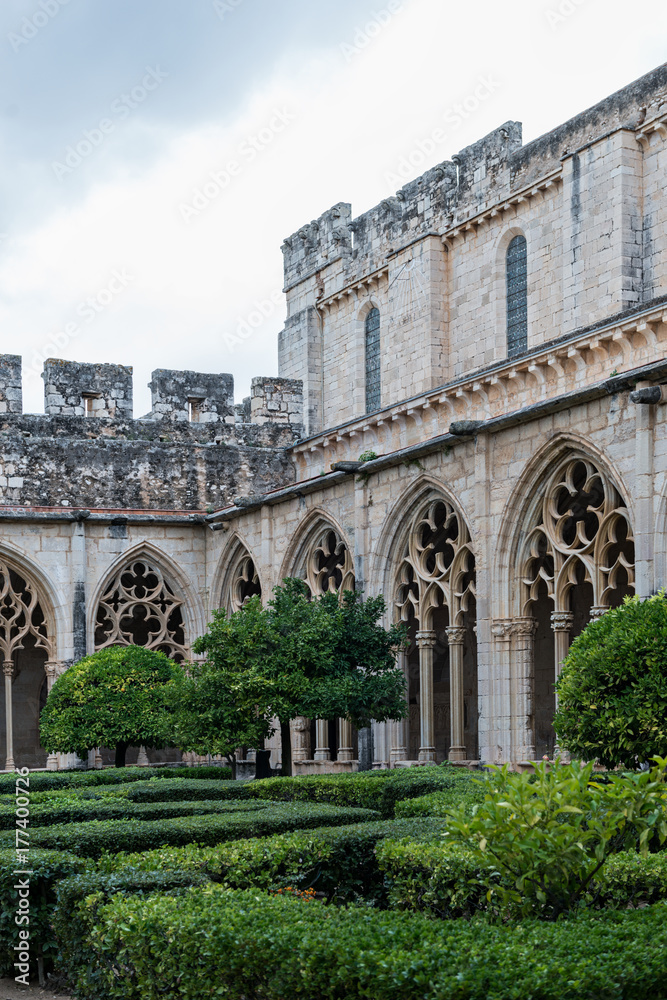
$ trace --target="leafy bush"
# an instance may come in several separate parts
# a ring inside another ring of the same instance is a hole
[[[484,867],[495,865],[501,878],[495,892],[501,911],[516,915],[536,914],[553,919],[580,902],[610,855],[631,846],[646,854],[651,837],[664,841],[667,835],[665,768],[667,760],[661,760],[650,772],[609,776],[603,784],[592,780],[593,765],[537,766],[534,775],[510,773],[506,767],[493,769],[485,783],[487,792],[484,802],[475,806],[470,817],[464,807],[449,815],[445,835],[457,837],[469,846]]]
[[[31,849],[30,854],[29,899],[30,903],[29,926],[32,977],[37,973],[36,960],[37,956],[44,959],[45,968],[49,968],[56,945],[51,925],[55,903],[55,887],[59,880],[83,872],[91,864],[71,854],[45,850]],[[19,941],[19,930],[25,926],[15,924],[18,899],[16,888],[17,880],[26,878],[15,874],[18,868],[15,850],[0,850],[0,976],[15,978],[16,971],[13,967],[15,960],[14,947]]]
[[[389,771],[375,771],[336,775],[302,776],[290,778],[280,777],[249,783],[248,794],[253,797],[287,801],[316,801],[348,806],[357,806],[376,810],[386,817],[393,817],[397,803],[439,789],[465,790],[472,787],[474,774],[466,769],[444,765],[397,769]]]
[[[439,817],[445,817],[450,814],[453,809],[463,806],[470,811],[476,802],[483,801],[485,792],[483,783],[478,780],[468,780],[450,789],[433,792],[410,799],[403,800],[396,803],[395,810],[395,818],[404,818],[424,816]]]
[[[38,827],[31,831],[31,846],[58,850],[66,848],[78,855],[86,857],[99,857],[103,852],[134,851],[148,850],[165,845],[185,845],[191,843],[210,845],[243,837],[258,837],[299,828],[309,828],[325,824],[340,825],[377,819],[377,814],[368,810],[349,808],[345,809],[323,804],[301,803],[277,803],[251,813],[233,810],[223,815],[189,816],[158,821],[123,820],[95,821]],[[0,847],[10,847],[14,840],[14,831],[1,831],[0,836]]]
[[[262,801],[210,801],[205,800],[177,802],[163,801],[136,804],[124,797],[116,797],[99,800],[80,799],[69,797],[54,801],[30,805],[30,829],[58,824],[99,820],[120,820],[125,819],[156,820],[184,816],[194,816],[235,812],[250,812],[266,808],[270,804]],[[2,804],[0,808],[0,829],[14,829],[16,822],[15,806]]]
[[[98,864],[103,871],[120,871],[127,865],[133,870],[168,870],[197,871],[231,888],[313,888],[330,900],[343,901],[358,899],[374,902],[384,901],[384,877],[375,858],[376,845],[387,837],[411,837],[413,841],[441,839],[441,824],[437,821],[390,820],[381,822],[348,825],[341,827],[320,827],[307,831],[297,831],[261,839],[239,840],[209,848],[201,848],[191,845],[180,848],[168,847],[139,854],[106,856]]]
[[[550,924],[528,919],[519,924],[489,924],[479,921],[437,922],[422,915],[335,907],[252,891],[228,891],[217,885],[189,890],[177,898],[162,895],[142,899],[118,896],[98,911],[85,943],[98,978],[79,977],[79,996],[84,1000],[136,1000],[199,1000],[222,996],[232,1000],[260,996],[265,1000],[299,997],[323,1000],[415,1000],[518,1000],[639,1000],[664,996],[667,990],[667,908],[661,904],[636,911],[584,915]]]
[[[559,706],[553,721],[561,746],[583,760],[598,759],[609,768],[621,764],[631,768],[658,755],[667,755],[667,603],[664,592],[643,601],[636,597],[628,599],[621,607],[607,611],[602,617],[589,624],[573,642],[562,668],[557,686]]]
[[[53,929],[58,945],[57,963],[59,971],[75,983],[79,979],[85,982],[87,995],[105,998],[104,986],[101,993],[97,992],[99,982],[103,979],[103,971],[98,966],[97,958],[90,950],[88,943],[90,933],[96,921],[99,909],[112,898],[128,896],[140,897],[159,892],[162,896],[180,894],[185,888],[207,884],[207,877],[196,872],[162,871],[139,871],[127,868],[121,872],[111,873],[90,872],[61,880],[56,887],[56,900],[53,906]]]
[[[98,786],[117,785],[135,782],[143,782],[153,778],[158,779],[216,780],[225,781],[232,779],[231,769],[227,767],[203,766],[199,767],[162,767],[158,768],[144,767],[127,767],[122,769],[108,768],[97,770],[78,770],[54,772],[31,772],[30,777],[30,792]],[[16,779],[13,773],[0,774],[0,794],[13,794]]]

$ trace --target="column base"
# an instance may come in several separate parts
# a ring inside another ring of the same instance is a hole
[[[58,756],[54,753],[48,755],[46,763],[46,769],[49,771],[58,771]]]
[[[419,749],[418,758],[419,762],[436,762],[436,751],[434,747],[424,747]]]
[[[315,749],[314,760],[319,761],[326,761],[331,760],[331,754],[329,750],[319,749]]]
[[[15,763],[13,757],[7,757],[5,765],[5,772],[11,772],[15,770]]]
[[[346,762],[354,760],[354,753],[352,748],[346,748],[344,749],[339,749],[337,756],[337,761],[342,761]]]
[[[466,746],[451,746],[448,755],[448,759],[451,761],[462,761],[468,759]]]

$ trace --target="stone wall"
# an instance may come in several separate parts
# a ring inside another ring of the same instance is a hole
[[[364,410],[364,316],[375,305],[381,313],[382,403],[386,407],[506,358],[505,253],[513,235],[524,234],[528,247],[528,347],[532,350],[667,295],[663,177],[667,163],[667,63],[524,148],[521,144],[521,125],[511,121],[401,188],[395,195],[355,219],[347,203],[340,203],[289,237],[283,245],[288,318],[278,346],[281,375],[304,380],[306,434],[310,435],[360,416]]]

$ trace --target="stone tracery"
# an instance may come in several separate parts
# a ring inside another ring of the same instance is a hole
[[[345,591],[354,590],[355,586],[353,561],[348,546],[335,529],[329,526],[319,533],[310,545],[305,564],[305,580],[312,596],[320,596],[326,593],[338,593],[342,596]]]
[[[230,588],[230,603],[232,612],[239,611],[252,596],[261,596],[261,586],[254,562],[250,555],[244,550],[233,572]]]
[[[184,603],[175,593],[158,567],[144,558],[138,558],[118,571],[100,600],[98,607],[95,634],[95,648],[99,649],[114,645],[142,645],[154,650],[160,650],[179,662],[187,659],[184,635],[182,610]]]

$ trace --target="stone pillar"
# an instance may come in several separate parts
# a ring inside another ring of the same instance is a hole
[[[5,660],[3,664],[5,699],[6,735],[6,752],[5,771],[13,771],[15,767],[13,752],[13,707],[12,700],[13,696],[12,687],[12,682],[14,670],[13,660]]]
[[[491,702],[494,709],[493,727],[490,732],[493,740],[489,747],[490,754],[489,761],[496,764],[512,761],[512,715],[509,679],[511,674],[511,661],[512,619],[496,618],[491,622],[491,633],[494,639],[493,662],[496,674],[493,679],[494,697]]]
[[[423,630],[416,633],[416,639],[419,650],[420,694],[420,746],[418,758],[420,762],[434,762],[436,758],[434,742],[433,670],[433,650],[436,643],[436,633],[432,630]]]
[[[141,745],[139,749],[137,761],[137,766],[150,766],[150,763],[147,754],[145,746]]]
[[[385,768],[388,756],[387,749],[387,741],[386,737],[387,733],[386,726],[387,724],[383,722],[372,722],[373,736],[373,769],[381,769]]]
[[[571,612],[561,611],[556,611],[551,614],[551,622],[554,633],[555,653],[554,661],[555,665],[555,680],[557,681],[560,675],[561,666],[563,661],[567,655],[569,647],[569,634],[573,623],[574,617]],[[557,706],[557,696],[556,698],[556,708]]]
[[[338,718],[338,746],[337,761],[352,761],[354,758],[354,752],[352,742],[352,724],[348,719],[342,718]]]
[[[513,728],[515,735],[513,757],[516,762],[531,761],[535,759],[534,715],[534,638],[537,627],[537,621],[531,617],[513,619],[512,626],[513,645],[511,660],[511,687],[512,709],[515,720]]]
[[[56,680],[64,670],[64,665],[57,661],[47,661],[45,664],[45,669],[47,684],[47,698],[50,693]],[[54,753],[48,754],[46,764],[47,770],[58,770],[59,764],[59,759],[58,754]]]
[[[635,505],[633,532],[635,543],[635,593],[642,598],[647,598],[653,593],[654,587],[654,438],[655,406],[638,403],[635,407],[635,487],[634,491]],[[650,383],[643,381],[637,381],[635,390],[651,388]]]
[[[316,719],[316,746],[314,755],[314,759],[320,761],[327,761],[331,759],[331,754],[329,746],[328,727],[328,720]]]
[[[464,740],[464,706],[463,683],[463,652],[466,630],[464,626],[451,626],[446,629],[449,649],[450,690],[451,745],[448,756],[450,761],[459,761],[467,759],[467,752]]]
[[[292,761],[296,762],[310,759],[310,744],[309,729],[310,725],[309,720],[302,716],[298,716],[290,722],[292,741]]]
[[[394,767],[398,761],[408,760],[408,717],[400,720],[394,721],[389,724],[391,728],[390,767]],[[397,662],[402,668],[405,679],[405,683],[406,701],[407,701],[408,682],[407,676],[408,664],[408,658],[406,650],[401,650],[398,655]]]

